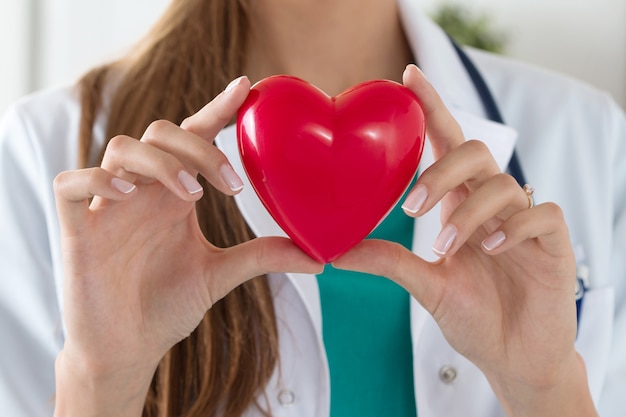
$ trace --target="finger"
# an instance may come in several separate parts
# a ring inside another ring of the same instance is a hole
[[[423,260],[401,245],[388,241],[373,239],[368,239],[363,241],[332,263],[335,268],[366,273],[385,277],[390,279],[402,286],[414,296],[422,306],[432,314],[439,302],[443,293],[443,281],[438,277],[440,276],[432,264]]]
[[[215,284],[220,283],[216,291],[217,297],[214,301],[224,296],[234,288],[246,281],[254,277],[273,272],[284,272],[316,274],[323,272],[323,265],[315,261],[294,244],[290,239],[279,237],[262,237],[223,250],[216,264],[214,259],[211,271],[211,278]]]
[[[181,127],[211,142],[220,131],[234,116],[246,98],[250,89],[250,82],[247,77],[243,76],[232,81],[223,92],[196,113],[186,119],[181,123]]]
[[[448,110],[440,97],[421,71],[414,65],[412,64],[407,66],[403,74],[403,81],[404,85],[413,91],[419,99],[423,109],[426,121],[426,126],[427,134],[431,142],[435,159],[438,159],[464,142],[464,135],[462,129]]]
[[[192,173],[199,172],[216,188],[226,194],[231,195],[240,191],[243,187],[243,183],[231,166],[224,154],[210,142],[166,120],[159,120],[151,123],[140,140],[174,156],[186,166],[192,168]]]
[[[501,221],[505,220],[515,213],[528,208],[528,200],[526,194],[513,177],[507,174],[495,175],[481,187],[467,197],[449,216],[445,225],[433,245],[433,250],[439,257],[451,256],[481,227],[487,228],[488,232],[494,231],[488,229],[500,226]],[[494,219],[497,223],[493,224]]]
[[[117,136],[109,141],[103,157],[102,167],[129,182],[134,182],[136,177],[143,183],[158,181],[184,201],[195,201],[201,197],[203,191],[194,174],[188,172],[183,164],[174,156],[158,148],[127,136]]]
[[[553,203],[544,203],[529,209],[520,211],[509,218],[492,234],[482,241],[482,246],[485,252],[494,255],[504,252],[530,239],[536,239],[538,243],[545,252],[554,257],[571,256],[571,250],[569,234],[563,213],[559,206]]]
[[[116,201],[122,201],[133,197],[137,193],[135,185],[115,176],[101,168],[90,168],[81,170],[62,172],[55,177],[53,184],[57,208],[62,227],[79,227],[88,213],[90,199],[97,196]]]
[[[500,172],[499,168],[488,148],[482,141],[470,140],[459,145],[433,164],[421,174],[416,184],[407,197],[402,207],[408,215],[415,216],[422,214],[428,211],[448,193],[461,185],[466,185],[470,191],[477,189],[487,180]]]

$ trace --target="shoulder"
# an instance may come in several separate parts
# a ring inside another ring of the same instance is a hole
[[[36,92],[23,97],[10,106],[3,116],[0,133],[0,140],[3,146],[20,141],[36,142],[43,146],[51,142],[58,146],[69,140],[69,132],[74,131],[80,116],[80,107],[75,89],[71,86]]]
[[[487,83],[492,90],[500,105],[509,108],[512,112],[521,110],[534,112],[547,111],[552,114],[558,111],[590,111],[592,115],[604,110],[619,110],[618,106],[607,93],[571,76],[504,56],[491,53],[473,48],[466,48],[467,52],[483,74]]]
[[[624,129],[624,112],[608,94],[572,77],[509,58],[474,49],[469,47],[467,51],[483,75],[501,109],[505,122],[518,130],[521,138],[535,138],[545,144],[544,140],[548,135],[553,142],[558,136],[570,143],[578,138],[588,146],[591,142],[590,137],[599,137],[611,142],[618,140]]]
[[[61,171],[75,168],[80,118],[80,105],[77,88],[71,85],[39,91],[23,97],[10,106],[2,116],[0,123],[0,153],[10,156],[22,169],[45,170],[47,174],[52,176]]]
[[[464,49],[488,79],[488,83],[495,88],[530,88],[535,91],[538,86],[550,96],[574,93],[591,97],[605,94],[603,92],[576,78],[557,71],[502,55],[496,54],[470,47],[465,47]]]
[[[56,131],[61,128],[69,128],[71,124],[79,120],[80,114],[80,107],[76,87],[72,86],[66,86],[57,88],[39,91],[25,96],[21,98],[9,107],[3,116],[3,124],[12,127],[12,123],[16,123],[21,124],[23,128],[34,134],[39,134],[47,132]]]

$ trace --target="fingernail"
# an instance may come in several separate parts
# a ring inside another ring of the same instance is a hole
[[[179,171],[178,177],[180,182],[187,191],[191,194],[195,194],[203,190],[202,186],[200,184],[196,179],[196,178],[186,171]]]
[[[116,189],[121,192],[125,194],[128,194],[133,191],[136,187],[135,185],[119,178],[113,178],[111,181],[111,185]]]
[[[414,67],[420,72],[421,72],[420,68],[414,63],[410,63],[406,65],[406,69],[408,69]]]
[[[244,77],[245,76],[241,76],[231,81],[224,90],[225,95],[226,94],[230,92],[232,90],[241,82]]]
[[[504,242],[506,238],[505,233],[501,231],[497,231],[485,239],[482,243],[483,248],[488,251],[493,250],[498,247]]]
[[[419,74],[424,75],[423,71],[421,70],[419,66],[413,63],[409,63],[405,68],[405,71],[409,70],[409,69],[414,67],[417,71]]]
[[[221,166],[220,171],[222,178],[229,187],[233,192],[239,191],[243,189],[244,185],[241,179],[229,164],[225,164]]]
[[[432,248],[435,253],[440,256],[445,255],[452,245],[455,239],[457,234],[457,230],[455,226],[450,223],[443,228],[438,236],[435,241]]]
[[[426,200],[428,196],[428,192],[425,185],[420,184],[411,192],[407,198],[402,206],[403,210],[411,214],[417,213],[421,208]]]

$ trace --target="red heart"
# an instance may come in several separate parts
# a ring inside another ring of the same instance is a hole
[[[395,82],[380,80],[366,82],[355,86],[334,97],[330,97],[312,85],[295,77],[273,76],[256,83],[238,113],[237,124],[238,143],[243,165],[253,187],[267,210],[292,240],[313,258],[324,263],[331,262],[367,236],[396,204],[416,173],[423,149],[425,132],[424,114],[415,95],[407,88]]]

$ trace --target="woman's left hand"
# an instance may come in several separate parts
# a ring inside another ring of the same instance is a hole
[[[416,94],[424,108],[428,133],[436,162],[422,173],[404,206],[408,215],[421,216],[440,201],[442,213],[442,231],[432,247],[441,259],[431,264],[395,243],[367,239],[333,263],[336,267],[386,276],[406,288],[435,319],[450,344],[483,371],[509,415],[569,415],[595,415],[588,389],[584,363],[573,347],[576,334],[575,287],[575,260],[563,215],[558,205],[547,203],[530,208],[528,196],[512,177],[501,172],[486,146],[480,141],[466,141],[460,128],[430,84],[415,66],[409,66],[403,75],[404,84]]]

